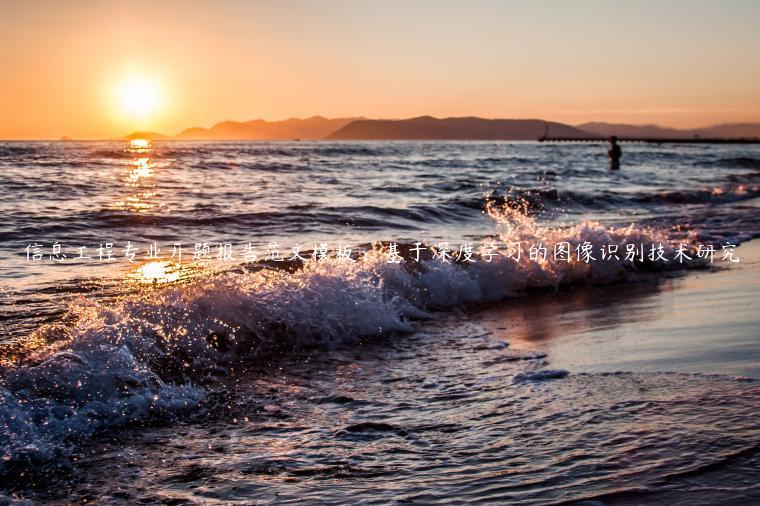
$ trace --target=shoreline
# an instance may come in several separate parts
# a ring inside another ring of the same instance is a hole
[[[508,341],[515,350],[545,352],[551,368],[565,369],[571,372],[687,372],[760,378],[760,289],[754,281],[760,276],[760,240],[751,240],[736,249],[741,262],[728,267],[707,271],[690,272],[656,281],[625,285],[597,286],[552,296],[530,297],[511,307],[502,305],[477,312],[476,316],[493,334],[494,339]]]

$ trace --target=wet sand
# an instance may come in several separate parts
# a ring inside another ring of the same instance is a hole
[[[736,250],[741,262],[733,264],[716,260],[717,269],[688,273],[663,280],[632,285],[585,288],[576,291],[531,299],[506,307],[489,308],[481,316],[495,339],[508,341],[514,349],[546,352],[551,367],[567,369],[572,372],[661,371],[712,373],[760,378],[760,241],[755,240],[744,244]]]

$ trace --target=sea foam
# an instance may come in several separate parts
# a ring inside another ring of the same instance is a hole
[[[531,260],[525,254],[517,261],[502,254],[487,262],[478,257],[476,263],[432,260],[396,264],[387,262],[387,245],[376,244],[356,262],[333,258],[310,261],[294,272],[270,268],[229,272],[124,298],[107,304],[80,296],[70,307],[67,324],[41,328],[35,338],[49,339],[52,343],[2,367],[0,389],[0,445],[3,450],[0,475],[48,462],[61,462],[81,440],[108,428],[165,421],[201,405],[205,394],[218,378],[264,357],[271,351],[300,346],[350,346],[351,342],[412,332],[419,321],[432,317],[433,312],[463,304],[501,300],[535,290],[556,291],[559,287],[583,284],[600,284],[637,279],[646,271],[688,267],[684,265],[646,265],[620,260],[590,262]],[[593,221],[549,229],[514,209],[492,205],[487,212],[498,223],[500,241],[542,242],[549,249],[561,241],[574,247],[586,241],[595,246],[629,243],[661,243],[670,255],[676,249],[666,231],[637,226],[609,227]]]

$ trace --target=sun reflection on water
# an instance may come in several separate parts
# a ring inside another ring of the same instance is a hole
[[[135,285],[162,285],[176,283],[188,282],[216,271],[209,266],[185,262],[180,263],[170,259],[157,259],[151,260],[136,266],[124,274],[124,279],[127,283]]]
[[[129,146],[131,150],[146,150],[150,148],[151,144],[149,140],[145,139],[133,139],[129,141]]]
[[[133,161],[133,167],[127,176],[125,181],[132,183],[137,183],[141,179],[149,177],[154,174],[153,167],[153,163],[151,159],[147,157],[142,157]]]
[[[180,280],[182,267],[173,262],[161,260],[151,261],[141,265],[127,275],[130,280],[139,283],[170,283]]]
[[[128,171],[122,176],[122,180],[126,187],[130,189],[130,194],[122,196],[121,200],[114,202],[115,207],[119,209],[139,213],[146,213],[157,206],[154,200],[157,194],[154,190],[156,186],[154,179],[156,172],[155,163],[150,155],[153,148],[150,142],[144,139],[134,139],[129,141],[128,148],[124,151],[133,156],[128,162]]]

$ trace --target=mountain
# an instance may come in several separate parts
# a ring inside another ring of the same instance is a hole
[[[700,137],[718,137],[741,138],[760,138],[760,123],[733,123],[731,124],[723,124],[697,129],[696,131]]]
[[[130,134],[124,137],[124,139],[129,140],[139,139],[152,140],[166,140],[171,139],[171,137],[163,134],[152,132],[141,131],[137,131]]]
[[[678,129],[652,125],[636,125],[590,122],[575,126],[535,119],[486,119],[474,117],[438,118],[426,116],[400,120],[376,120],[361,118],[342,118],[330,119],[318,116],[305,119],[293,118],[280,121],[251,120],[246,122],[226,121],[218,123],[210,128],[193,127],[187,129],[172,137],[152,132],[137,132],[127,135],[124,139],[179,140],[365,140],[536,140],[543,136],[572,138],[607,137],[614,135],[623,138],[691,138],[695,136],[705,138],[760,138],[760,123],[737,123],[717,125],[698,129]]]
[[[552,136],[587,138],[589,134],[577,128],[559,123],[533,119],[486,119],[474,117],[446,118],[440,119],[428,116],[401,120],[374,120],[364,119],[353,121],[327,136],[327,140],[536,140],[547,133]]]
[[[603,137],[614,135],[623,138],[691,138],[695,137],[708,138],[760,138],[760,123],[737,123],[717,125],[709,127],[694,129],[678,129],[663,127],[655,125],[639,125],[617,124],[598,122],[591,122],[578,125],[576,127],[589,133]]]
[[[608,137],[614,135],[623,138],[627,137],[646,138],[681,138],[694,136],[686,131],[672,128],[663,127],[655,125],[640,125],[618,124],[599,122],[590,122],[585,124],[576,125],[577,128],[595,135],[603,137]]]
[[[174,139],[191,140],[291,140],[295,139],[314,140],[323,139],[331,133],[356,119],[357,118],[345,118],[329,119],[319,116],[315,116],[307,119],[292,118],[280,121],[271,122],[259,119],[245,122],[227,121],[218,123],[209,129],[197,127],[187,129],[176,135]]]

